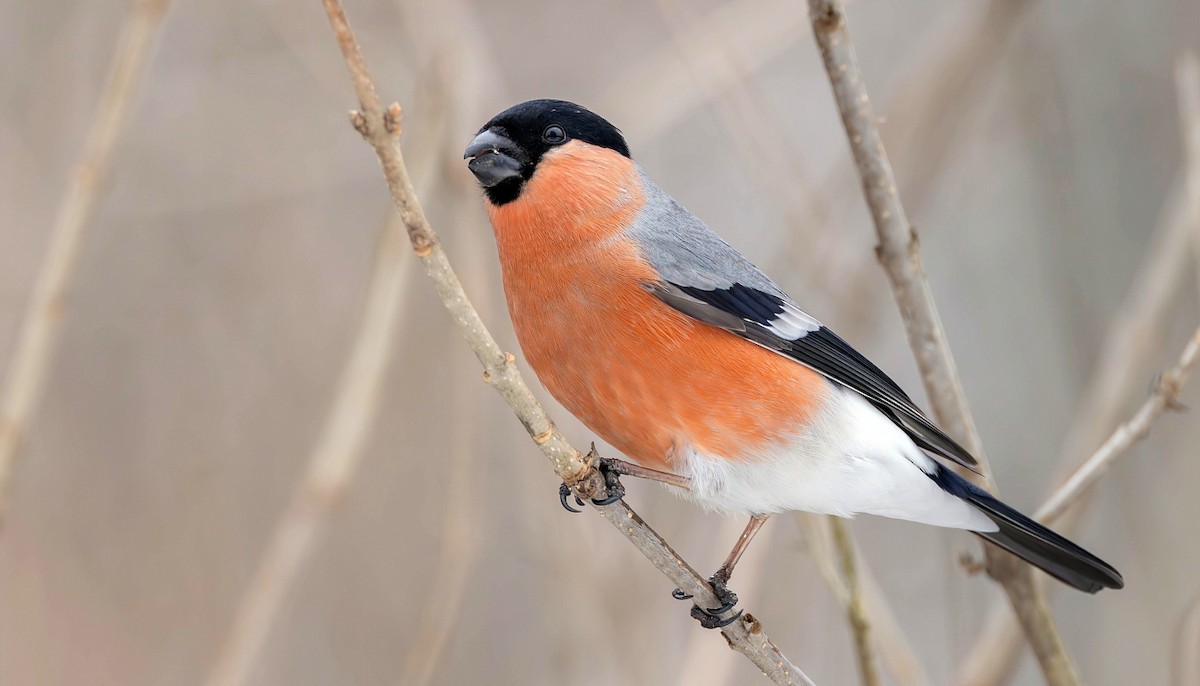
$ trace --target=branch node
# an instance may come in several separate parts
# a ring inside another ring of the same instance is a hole
[[[532,438],[538,445],[543,445],[553,436],[555,427],[551,426],[544,431],[534,435]]]
[[[831,32],[838,29],[842,22],[842,15],[838,8],[831,4],[826,4],[813,14],[812,22],[815,27],[826,32]]]
[[[398,102],[393,102],[386,110],[384,118],[384,124],[386,131],[397,138],[401,135],[402,127],[402,108]]]
[[[920,238],[915,225],[910,225],[908,228],[908,249],[911,257],[915,258],[919,256],[920,244]]]
[[[427,257],[432,253],[435,243],[427,237],[422,234],[412,234],[410,238],[414,252],[418,257],[423,258]]]
[[[987,566],[985,562],[975,557],[969,553],[962,553],[957,560],[959,564],[968,575],[973,576],[977,575],[986,570]]]
[[[357,110],[351,110],[348,112],[349,120],[354,128],[362,137],[367,138],[369,135],[369,129],[367,121],[363,114]]]

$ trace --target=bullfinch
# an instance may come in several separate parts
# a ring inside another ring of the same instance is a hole
[[[1005,504],[939,462],[941,458],[971,469],[977,461],[933,422],[889,376],[799,306],[754,265],[657,185],[633,160],[621,132],[602,117],[572,102],[542,99],[517,104],[486,122],[464,151],[469,168],[480,184],[496,238],[509,314],[527,361],[550,393],[589,428],[636,463],[616,471],[663,480],[673,490],[711,510],[751,515],[750,524],[713,580],[720,593],[744,547],[770,514],[793,510],[848,517],[864,513],[971,531],[1086,593],[1124,585],[1115,568]]]

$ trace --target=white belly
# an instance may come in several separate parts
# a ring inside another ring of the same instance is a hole
[[[679,452],[678,470],[692,481],[691,493],[671,489],[711,510],[748,514],[767,514],[795,510],[849,517],[864,513],[976,531],[996,531],[996,525],[976,508],[939,488],[924,470],[933,470],[935,463],[916,446],[906,434],[858,394],[831,384],[828,405],[806,428],[787,441],[738,460],[698,453],[688,448]]]

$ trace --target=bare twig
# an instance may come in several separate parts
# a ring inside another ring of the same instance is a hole
[[[1194,203],[1188,191],[1188,173],[1196,158],[1190,157],[1183,174],[1184,181],[1170,193],[1161,213],[1157,228],[1125,299],[1113,318],[1094,368],[1093,376],[1082,396],[1085,400],[1083,407],[1079,409],[1063,448],[1063,462],[1080,464],[1078,456],[1091,454],[1093,447],[1104,439],[1117,421],[1127,399],[1143,382],[1144,369],[1148,359],[1156,353],[1169,308],[1184,276],[1189,254],[1188,243],[1194,243],[1200,222],[1200,204]],[[1001,605],[994,604],[989,609],[983,626],[957,673],[956,682],[965,686],[994,686],[1003,682],[1015,667],[1020,647],[1020,631]],[[1076,528],[1085,513],[1085,501],[1066,511],[1055,526],[1067,535]],[[1181,111],[1188,111],[1186,90],[1181,92]],[[1191,129],[1185,115],[1184,132]]]
[[[894,682],[900,686],[927,686],[930,681],[885,595],[879,587],[869,567],[860,556],[856,566],[859,584],[866,614],[871,620],[872,636],[878,646],[880,656]],[[795,518],[800,527],[809,553],[819,573],[842,610],[849,616],[851,594],[836,562],[830,527],[825,525],[825,516],[797,511]]]
[[[680,686],[692,686],[696,684],[730,684],[736,666],[734,654],[721,651],[712,651],[711,636],[693,631],[673,676],[674,683]],[[749,547],[737,565],[737,591],[740,596],[745,597],[755,594],[762,585],[767,567],[763,560],[773,551],[772,540],[778,536],[778,527],[767,526],[755,539],[755,545]],[[727,552],[728,542],[736,539],[745,527],[742,518],[727,517],[717,531],[706,532],[716,554],[723,555]]]
[[[233,624],[206,682],[210,686],[235,686],[246,682],[281,605],[301,569],[311,555],[328,522],[329,516],[348,488],[363,453],[363,448],[378,410],[378,399],[392,349],[412,259],[406,254],[404,226],[394,217],[383,230],[360,324],[323,431],[311,457],[305,477],[294,492],[287,510],[282,514],[254,576],[237,609]]]
[[[1176,366],[1161,375],[1152,394],[1129,420],[1120,426],[1096,452],[1068,478],[1066,482],[1037,510],[1035,516],[1046,523],[1057,519],[1103,476],[1117,458],[1149,433],[1151,426],[1160,414],[1176,405],[1178,396],[1200,357],[1200,329],[1197,329],[1185,347]]]
[[[916,358],[934,414],[950,435],[961,438],[980,462],[981,471],[990,476],[990,469],[979,448],[981,442],[970,415],[954,361],[945,340],[944,330],[937,312],[921,265],[918,242],[899,199],[893,172],[881,139],[849,35],[842,5],[836,0],[809,0],[810,17],[819,48],[829,74],[838,108],[847,132],[879,240],[878,256],[892,283],[895,298],[903,316],[910,345]]]
[[[839,557],[848,597],[847,610],[848,618],[852,631],[861,680],[864,686],[879,686],[880,681],[872,645],[871,622],[867,612],[858,571],[857,552],[845,521],[837,517],[827,517],[835,547]]]
[[[114,151],[126,126],[143,75],[150,62],[168,4],[168,0],[139,0],[125,20],[95,116],[91,124],[83,152],[60,205],[48,248],[32,292],[9,366],[0,411],[0,526],[4,524],[14,469],[24,434],[28,429],[44,386],[59,334],[76,262],[86,233],[104,196]]]
[[[873,575],[870,567],[860,563],[864,560],[860,556],[859,577],[863,599],[868,615],[872,619],[873,635],[877,642],[881,659],[891,675],[893,682],[900,686],[926,686],[930,680],[918,658],[915,649],[900,623],[890,603]]]
[[[339,0],[324,0],[324,5],[353,82],[361,109],[351,115],[352,123],[374,149],[394,201],[408,231],[410,241],[448,311],[485,370],[485,380],[504,398],[545,456],[550,460],[557,474],[580,495],[592,496],[603,492],[603,481],[593,464],[569,444],[534,397],[517,368],[514,357],[501,350],[467,298],[437,238],[426,219],[410,183],[399,143],[401,109],[397,103],[384,109]],[[673,551],[670,546],[622,501],[595,509],[624,535],[662,572],[700,604],[717,602],[708,583]],[[744,654],[777,684],[811,684],[810,680],[784,656],[766,635],[761,624],[748,613],[721,630],[732,648]]]
[[[880,242],[878,254],[890,280],[934,415],[943,427],[977,457],[986,487],[996,490],[979,436],[972,420],[950,350],[921,264],[917,240],[898,196],[895,180],[877,127],[850,38],[843,7],[837,0],[809,0],[810,19],[860,174]],[[1034,583],[1030,568],[1009,555],[991,546],[985,548],[989,573],[1003,585],[1033,647],[1047,681],[1053,685],[1078,683],[1077,670],[1065,649],[1047,607]]]

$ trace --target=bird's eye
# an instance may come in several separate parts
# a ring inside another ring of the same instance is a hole
[[[547,127],[543,133],[542,137],[545,142],[551,144],[560,144],[566,140],[566,134],[564,130],[561,126],[555,124]]]

